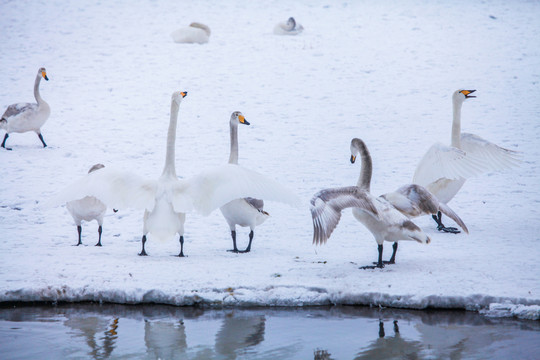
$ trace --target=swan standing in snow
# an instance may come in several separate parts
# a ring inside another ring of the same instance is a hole
[[[6,148],[5,144],[10,133],[22,133],[30,131],[34,131],[38,136],[45,148],[47,146],[44,140],[40,130],[50,115],[50,106],[40,97],[39,86],[42,78],[48,81],[46,69],[42,67],[38,71],[34,85],[34,96],[37,102],[38,103],[20,103],[9,105],[0,120],[0,127],[6,131],[1,147],[11,151],[11,148]]]
[[[94,196],[110,207],[117,208],[133,207],[145,209],[143,224],[142,249],[139,255],[143,256],[147,255],[145,248],[148,234],[165,241],[179,234],[180,250],[179,257],[183,257],[185,213],[194,209],[205,215],[234,199],[251,196],[297,205],[299,201],[296,195],[278,183],[257,173],[234,164],[229,164],[204,171],[187,180],[177,178],[175,167],[175,152],[176,132],[179,107],[182,100],[187,94],[186,92],[175,92],[172,96],[169,128],[168,129],[165,164],[162,174],[157,180],[146,180],[132,173],[122,172],[107,168],[97,170],[77,181],[49,201],[52,205],[88,196]]]
[[[486,172],[507,169],[517,165],[520,160],[518,152],[503,148],[476,135],[461,132],[461,110],[463,102],[467,99],[476,97],[471,95],[476,90],[458,90],[453,93],[452,99],[453,103],[453,120],[450,146],[439,143],[433,144],[423,157],[417,167],[413,179],[413,183],[424,186],[442,203],[446,204],[454,197],[464,184],[467,178]],[[441,220],[441,212],[437,212],[437,216],[433,216],[439,227],[443,226]]]
[[[211,32],[210,28],[206,25],[197,22],[193,22],[187,27],[181,28],[176,30],[171,33],[171,36],[176,43],[197,43],[199,44],[208,43]]]
[[[441,212],[452,219],[468,234],[468,229],[459,216],[447,205],[441,202],[424,187],[416,184],[409,184],[401,187],[393,192],[387,193],[381,196],[395,207],[399,211],[410,219],[420,216],[427,215],[431,215],[438,224],[438,229],[445,232],[456,233],[460,232],[457,228],[451,227],[445,227],[440,221],[437,214]]]
[[[362,160],[361,172],[356,186],[320,190],[311,200],[311,210],[314,228],[313,243],[318,244],[325,243],[339,222],[342,210],[351,206],[354,217],[366,227],[373,235],[378,245],[378,260],[375,267],[383,268],[385,263],[382,259],[384,241],[394,242],[392,256],[386,263],[394,264],[397,250],[397,240],[412,240],[426,244],[432,240],[415,224],[383,198],[370,195],[370,185],[372,173],[372,162],[370,154],[364,142],[360,139],[354,138],[351,142],[351,162],[354,163],[359,152]],[[374,268],[374,266],[365,266],[361,268]]]
[[[263,200],[248,197],[246,198],[236,199],[220,207],[220,209],[230,228],[233,242],[233,249],[228,251],[239,253],[245,253],[250,252],[254,233],[254,228],[264,222],[270,216],[267,212],[263,210],[264,204]],[[241,112],[236,111],[231,114],[230,123],[230,151],[229,164],[238,164],[238,124],[250,125]],[[243,227],[250,226],[249,243],[247,247],[244,251],[239,251],[237,247],[236,238],[236,224]]]
[[[298,24],[297,23],[293,17],[291,17],[285,22],[281,22],[277,24],[274,28],[274,34],[279,35],[296,35],[300,34],[303,30],[304,29],[302,25]]]
[[[73,218],[78,230],[78,241],[77,246],[82,244],[81,237],[82,230],[81,221],[89,221],[96,220],[99,226],[98,229],[99,238],[98,243],[94,246],[102,246],[101,242],[103,218],[107,208],[105,204],[93,196],[87,196],[78,200],[73,200],[66,203],[66,207]],[[89,173],[91,173],[99,169],[105,168],[103,164],[96,164],[90,168]]]

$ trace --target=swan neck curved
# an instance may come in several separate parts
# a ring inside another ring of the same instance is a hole
[[[45,103],[43,99],[41,98],[39,90],[39,86],[41,81],[42,76],[41,72],[38,72],[38,73],[35,80],[34,87],[34,95],[37,102],[39,104]]]
[[[230,126],[230,152],[229,163],[232,164],[238,164],[238,151],[239,153],[238,146],[238,125],[235,123],[231,117]]]
[[[451,144],[453,147],[460,148],[461,146],[460,138],[461,134],[461,112],[462,102],[454,101],[453,104],[453,120],[452,125]]]
[[[361,158],[361,169],[358,181],[357,186],[369,192],[370,190],[370,185],[372,174],[372,160],[369,151],[366,146],[364,142],[360,140],[357,145]]]
[[[168,175],[169,176],[176,177],[175,164],[175,145],[177,124],[179,105],[173,100],[171,103],[170,121],[169,125],[167,138],[166,157],[165,164],[162,176]]]

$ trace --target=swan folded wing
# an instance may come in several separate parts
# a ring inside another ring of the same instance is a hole
[[[425,186],[442,178],[454,180],[462,178],[467,178],[478,175],[485,171],[485,167],[480,160],[455,147],[445,145],[440,143],[436,143],[430,147],[420,162],[413,177],[413,183]]]
[[[190,184],[188,192],[193,196],[195,209],[205,215],[207,215],[216,209],[234,199],[249,197],[258,198],[266,200],[282,202],[297,207],[300,203],[298,196],[290,190],[277,182],[263,175],[235,164],[229,164],[222,166],[207,170],[188,180]]]
[[[2,118],[7,120],[11,117],[14,117],[19,115],[30,110],[37,110],[38,106],[37,104],[27,103],[19,103],[17,104],[13,104],[9,106],[8,107],[2,116]]]
[[[486,171],[495,171],[508,169],[519,165],[521,161],[521,152],[510,150],[499,146],[476,135],[468,133],[461,133],[461,147],[468,155],[473,156],[477,159],[479,159],[486,168]]]
[[[144,208],[148,210],[152,210],[155,203],[156,181],[146,180],[132,173],[120,171],[109,168],[103,168],[92,172],[80,179],[76,181],[46,202],[44,206],[57,206],[65,203],[69,201],[81,199],[87,196],[93,196],[109,207],[118,209],[130,207],[135,208]]]
[[[314,229],[313,244],[319,244],[326,243],[331,234],[334,230],[339,222],[341,217],[341,211],[346,208],[353,207],[362,209],[376,218],[378,217],[378,212],[369,194],[356,186],[322,190],[315,194],[311,201],[311,211]]]

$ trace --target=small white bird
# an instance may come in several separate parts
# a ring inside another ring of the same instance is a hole
[[[369,152],[364,142],[360,139],[354,138],[351,142],[351,162],[354,163],[359,152],[362,160],[361,172],[356,186],[321,190],[311,199],[311,210],[314,228],[313,243],[318,244],[325,243],[339,222],[342,210],[351,206],[354,217],[366,227],[373,235],[378,245],[378,260],[375,266],[364,266],[363,269],[372,268],[383,268],[385,263],[394,264],[397,250],[397,241],[404,240],[412,240],[426,244],[431,242],[430,238],[415,224],[383,198],[370,195],[370,185],[372,173],[372,160]],[[394,242],[392,255],[389,261],[383,262],[382,258],[384,241]]]
[[[211,30],[207,25],[197,22],[193,22],[187,27],[181,28],[176,30],[171,33],[171,36],[176,43],[194,43],[203,44],[208,42],[211,34]]]
[[[264,209],[264,200],[247,197],[246,198],[236,199],[220,207],[220,209],[230,228],[233,242],[233,250],[227,250],[236,253],[245,253],[250,252],[254,233],[255,227],[263,223],[270,215]],[[230,153],[229,164],[238,164],[238,123],[246,125],[250,125],[241,112],[236,111],[231,114],[230,121]],[[242,251],[238,250],[236,240],[236,225],[244,227],[250,227],[249,239],[249,243],[245,250]]]
[[[81,224],[83,220],[88,221],[96,220],[99,226],[98,229],[99,238],[98,243],[94,246],[102,246],[101,242],[103,218],[107,208],[106,205],[93,196],[87,196],[81,199],[70,201],[66,203],[66,207],[73,218],[74,221],[77,226],[78,234],[78,241],[77,246],[82,244],[81,238],[82,228]],[[91,173],[99,169],[105,168],[103,164],[96,164],[90,168],[89,173]]]
[[[234,199],[250,196],[254,196],[296,205],[300,202],[296,195],[278,183],[257,173],[234,164],[229,164],[204,171],[189,179],[179,179],[176,174],[175,157],[176,132],[180,102],[188,93],[178,91],[172,94],[170,117],[167,139],[165,165],[161,176],[156,180],[145,180],[135,174],[104,168],[89,174],[84,178],[76,182],[54,197],[48,203],[52,205],[88,196],[94,196],[108,206],[115,208],[135,207],[145,209],[143,223],[142,249],[139,255],[143,256],[147,255],[145,248],[148,233],[156,238],[165,241],[179,234],[180,250],[179,257],[184,257],[183,247],[184,243],[184,225],[187,212],[194,209],[205,215]]]
[[[291,16],[287,21],[278,23],[274,28],[274,34],[279,35],[297,35],[301,33],[304,29],[302,25],[297,23],[295,19]]]
[[[47,76],[46,69],[42,67],[38,71],[34,85],[34,96],[37,103],[20,103],[9,105],[0,120],[0,128],[6,131],[1,147],[7,150],[13,150],[5,145],[10,133],[22,133],[30,131],[34,131],[38,136],[44,147],[47,146],[41,133],[41,128],[49,117],[50,113],[50,106],[40,97],[39,87],[41,79],[49,80]]]
[[[458,90],[453,93],[452,99],[453,105],[453,118],[450,147],[439,142],[432,145],[421,160],[416,169],[413,178],[413,183],[424,186],[441,202],[446,204],[454,197],[464,184],[467,178],[487,172],[508,169],[518,165],[520,161],[520,156],[518,152],[501,147],[478,136],[473,134],[461,132],[461,111],[463,102],[467,99],[476,97],[471,95],[477,90]],[[443,226],[441,220],[441,213],[438,212],[436,220],[439,227]]]

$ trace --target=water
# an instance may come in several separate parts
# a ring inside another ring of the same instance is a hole
[[[412,311],[392,309],[375,309],[363,307],[269,308],[243,309],[207,309],[152,305],[139,306],[80,304],[76,305],[36,306],[0,308],[0,359],[331,359],[538,359],[540,355],[540,322],[500,318],[488,318],[476,313],[456,311]]]

